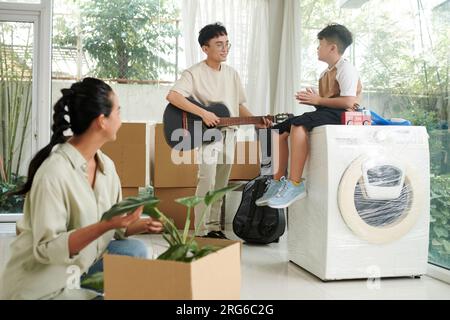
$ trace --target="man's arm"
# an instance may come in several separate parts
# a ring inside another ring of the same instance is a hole
[[[191,102],[178,92],[170,90],[166,98],[171,104],[185,111],[196,115],[202,118],[203,122],[208,126],[213,126],[219,123],[219,118],[215,114],[204,109],[199,107]]]
[[[239,116],[242,117],[252,117],[253,115],[244,105],[240,104],[239,107]]]

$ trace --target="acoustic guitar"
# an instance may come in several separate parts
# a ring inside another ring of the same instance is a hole
[[[165,140],[170,147],[176,150],[191,150],[205,143],[210,143],[222,139],[220,128],[229,126],[257,124],[264,124],[263,118],[268,118],[274,123],[279,123],[293,116],[285,113],[274,116],[231,117],[227,107],[222,104],[214,104],[207,107],[193,100],[188,100],[206,110],[213,113],[220,118],[220,122],[214,127],[207,127],[200,117],[196,115],[180,109],[169,103],[166,107],[163,117],[164,130]]]

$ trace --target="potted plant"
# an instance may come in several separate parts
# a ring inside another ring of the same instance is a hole
[[[203,197],[193,196],[174,200],[187,208],[187,213],[184,227],[181,231],[177,229],[172,221],[165,214],[158,210],[157,205],[160,201],[153,196],[135,197],[127,198],[115,205],[101,217],[108,220],[114,216],[129,212],[144,204],[143,214],[159,219],[164,224],[165,230],[163,237],[168,245],[168,249],[158,256],[156,260],[173,261],[189,264],[218,251],[228,245],[236,244],[236,242],[223,240],[213,239],[210,240],[197,237],[200,227],[203,221],[206,210],[215,202],[222,198],[226,193],[235,189],[241,185],[237,184],[221,189],[209,192]],[[88,288],[100,291],[103,291],[103,273],[98,273],[86,278],[82,282],[82,286]],[[205,206],[200,218],[196,225],[193,234],[190,234],[189,229],[191,222],[191,217],[192,209],[202,202]],[[181,298],[191,297],[190,293],[180,293]],[[176,293],[171,293],[163,298],[177,297]],[[166,267],[156,265],[155,270]],[[115,257],[119,260],[127,257]],[[240,253],[240,245],[236,251]],[[193,279],[186,279],[190,283]],[[105,269],[109,266],[106,262]],[[169,267],[173,265],[169,263]]]
[[[14,39],[17,32],[15,25],[0,22],[0,146],[0,221],[4,221],[7,216],[14,220],[12,213],[22,213],[24,197],[20,196],[7,197],[7,194],[21,186],[25,181],[25,177],[21,175],[20,168],[26,152],[28,140],[30,139],[29,130],[31,118],[32,102],[32,70],[31,66],[32,52],[31,35],[32,29],[28,29],[28,34],[22,49],[16,50],[13,42],[6,42],[10,39]],[[3,215],[5,213],[10,215]]]

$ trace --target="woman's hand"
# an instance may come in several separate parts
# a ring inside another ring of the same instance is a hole
[[[111,229],[115,229],[126,228],[132,224],[139,220],[143,210],[143,206],[140,206],[131,213],[129,214],[114,217],[110,220],[108,222],[110,225]]]
[[[147,219],[141,219],[145,221],[145,232],[152,233],[161,233],[164,229],[162,222],[156,219],[149,218]]]
[[[140,219],[141,214],[143,210],[143,206],[140,206],[131,213],[126,215],[116,216],[108,220],[103,220],[99,222],[93,224],[76,230],[69,235],[69,253],[70,257],[72,257],[80,252],[84,248],[106,232],[110,230],[123,228],[127,228],[133,224]]]
[[[128,226],[127,230],[125,235],[128,236],[144,233],[161,233],[164,229],[163,225],[159,220],[150,218],[142,218],[144,219],[140,219],[132,224]]]

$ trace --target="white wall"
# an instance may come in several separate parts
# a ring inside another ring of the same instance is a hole
[[[171,86],[163,85],[159,86],[155,85],[120,84],[111,84],[112,88],[118,95],[121,108],[121,115],[122,121],[147,121],[162,122],[162,118],[165,107],[168,103],[165,98]],[[52,81],[52,107],[61,96],[61,89],[70,87],[73,82],[71,81]]]

